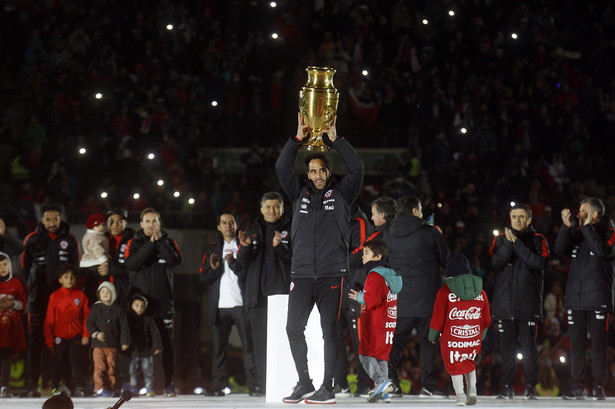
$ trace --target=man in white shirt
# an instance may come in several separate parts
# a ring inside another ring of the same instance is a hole
[[[256,369],[254,357],[252,340],[244,304],[244,296],[245,272],[236,259],[239,246],[237,235],[237,223],[236,216],[232,213],[228,212],[219,215],[217,226],[220,234],[209,247],[203,259],[200,271],[200,281],[211,285],[208,308],[209,312],[209,320],[212,326],[212,338],[213,342],[212,359],[212,389],[209,396],[223,396],[231,392],[228,383],[227,360],[227,347],[232,326],[235,325],[241,338],[244,366],[248,386],[251,396],[257,396],[260,388],[256,383]]]

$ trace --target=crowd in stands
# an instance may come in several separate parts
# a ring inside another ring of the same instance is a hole
[[[13,186],[11,202],[34,227],[33,203],[63,203],[76,223],[85,223],[86,215],[122,205],[133,211],[152,205],[178,227],[213,228],[214,215],[232,209],[244,223],[255,216],[262,192],[279,189],[273,166],[281,145],[294,133],[298,91],[305,81],[305,67],[312,65],[335,67],[334,83],[340,94],[338,129],[357,148],[382,147],[404,149],[405,161],[396,174],[366,177],[359,203],[369,215],[371,201],[380,196],[419,195],[428,214],[433,213],[453,252],[466,254],[489,295],[494,276],[487,256],[493,230],[503,231],[512,200],[530,204],[535,228],[552,246],[561,222],[560,211],[588,196],[600,196],[611,211],[615,211],[614,163],[615,107],[615,6],[607,0],[493,2],[480,0],[394,1],[385,0],[279,1],[276,8],[264,1],[96,0],[87,2],[22,0],[5,2],[0,30],[1,84],[0,112],[0,143],[10,147],[9,160],[0,166],[3,182]],[[539,327],[541,385],[547,390],[566,381],[566,321],[560,307],[567,263],[553,256],[545,272],[545,323]],[[497,336],[488,336],[477,365],[479,394],[495,393],[498,375]],[[221,174],[212,148],[248,148],[245,175]],[[403,367],[407,379],[419,379],[417,349],[408,348]],[[615,349],[610,349],[608,395],[615,395]],[[609,346],[615,336],[610,329]]]

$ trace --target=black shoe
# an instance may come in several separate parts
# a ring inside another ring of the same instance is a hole
[[[41,392],[39,387],[32,387],[34,388],[30,388],[23,392],[20,396],[23,397],[28,397],[37,398],[41,397]]]
[[[335,396],[333,390],[328,390],[325,386],[321,386],[320,389],[313,394],[309,397],[305,399],[305,403],[310,404],[332,404],[336,403]]]
[[[334,387],[333,391],[336,398],[346,398],[351,396],[350,391],[350,389],[348,385],[344,386],[338,384]]]
[[[586,392],[585,389],[582,385],[574,385],[573,388],[563,395],[563,399],[568,400],[584,400],[586,396]]]
[[[214,397],[222,397],[226,396],[225,392],[222,390],[213,390],[207,394],[207,396]]]
[[[389,391],[389,397],[392,398],[402,398],[403,394],[403,393],[399,384],[397,384],[394,382],[393,386],[395,387],[393,389],[390,393]]]
[[[85,396],[84,389],[83,387],[78,387],[74,388],[71,394],[72,397],[83,397]]]
[[[298,403],[304,400],[310,396],[314,393],[315,389],[311,381],[308,385],[304,385],[299,382],[295,386],[291,395],[283,398],[283,403]]]
[[[532,400],[536,400],[538,396],[537,392],[534,386],[530,384],[527,384],[525,390],[525,395],[526,399]]]
[[[353,395],[353,397],[358,398],[367,398],[369,395],[370,390],[368,386],[364,387],[358,387]]]
[[[436,388],[430,388],[426,386],[423,386],[420,392],[419,397],[420,398],[431,398],[444,399],[448,398],[448,395],[447,395],[441,391]]]
[[[601,385],[594,385],[593,389],[592,390],[592,399],[595,400],[606,400],[606,395],[604,389]]]
[[[511,384],[504,384],[500,389],[500,390],[497,396],[497,399],[513,399],[514,397],[514,391]]]

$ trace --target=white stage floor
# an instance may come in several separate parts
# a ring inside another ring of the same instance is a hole
[[[219,408],[248,409],[274,407],[295,408],[309,406],[303,403],[297,405],[280,403],[266,403],[264,398],[254,398],[247,395],[236,394],[225,397],[207,397],[192,395],[181,395],[175,398],[158,397],[154,398],[134,398],[130,401],[123,404],[120,409],[136,409],[140,408],[157,409]],[[576,401],[564,400],[560,398],[539,398],[535,401],[529,401],[520,396],[513,400],[498,400],[491,396],[487,397],[479,396],[476,408],[586,408],[590,407],[605,408],[613,408],[615,404],[615,398],[609,398],[605,401],[582,400]],[[451,409],[456,407],[454,396],[447,399],[422,399],[415,396],[406,396],[400,399],[393,399],[391,404],[385,406],[390,407],[399,407],[417,409]],[[10,398],[0,400],[0,407],[9,409],[40,409],[46,398]],[[75,409],[107,409],[117,402],[117,398],[74,398]],[[357,398],[344,398],[337,400],[336,408],[375,407],[363,399]],[[313,408],[321,405],[308,405]]]

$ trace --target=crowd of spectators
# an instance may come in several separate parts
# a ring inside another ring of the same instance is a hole
[[[279,188],[273,165],[279,149],[296,127],[297,93],[306,80],[306,65],[333,66],[337,71],[333,80],[340,93],[338,130],[358,148],[384,147],[404,149],[406,159],[396,174],[366,177],[359,204],[369,213],[370,202],[378,196],[415,194],[423,199],[426,214],[433,213],[454,253],[463,252],[483,279],[488,293],[494,283],[488,253],[493,229],[503,230],[511,201],[527,202],[532,208],[534,226],[552,245],[560,224],[560,211],[587,196],[601,196],[611,211],[615,210],[614,167],[615,142],[615,6],[607,0],[567,1],[399,0],[278,1],[275,8],[267,1],[217,0],[93,0],[89,2],[16,0],[4,2],[0,32],[1,81],[0,114],[0,143],[10,147],[7,162],[1,165],[3,180],[12,181],[12,203],[29,217],[31,203],[62,202],[75,222],[85,222],[85,214],[121,205],[132,211],[153,205],[177,227],[207,227],[224,208],[236,211],[244,222],[254,217],[261,193]],[[542,383],[565,378],[565,321],[555,310],[540,328]],[[479,393],[495,393],[498,359],[497,336],[491,336],[479,358]],[[211,148],[251,148],[244,157],[245,175],[221,174]],[[566,262],[553,256],[545,274],[545,285],[555,306],[566,274]],[[409,347],[406,366],[408,378],[417,377],[418,355]],[[615,367],[613,363],[607,392],[615,395]]]

